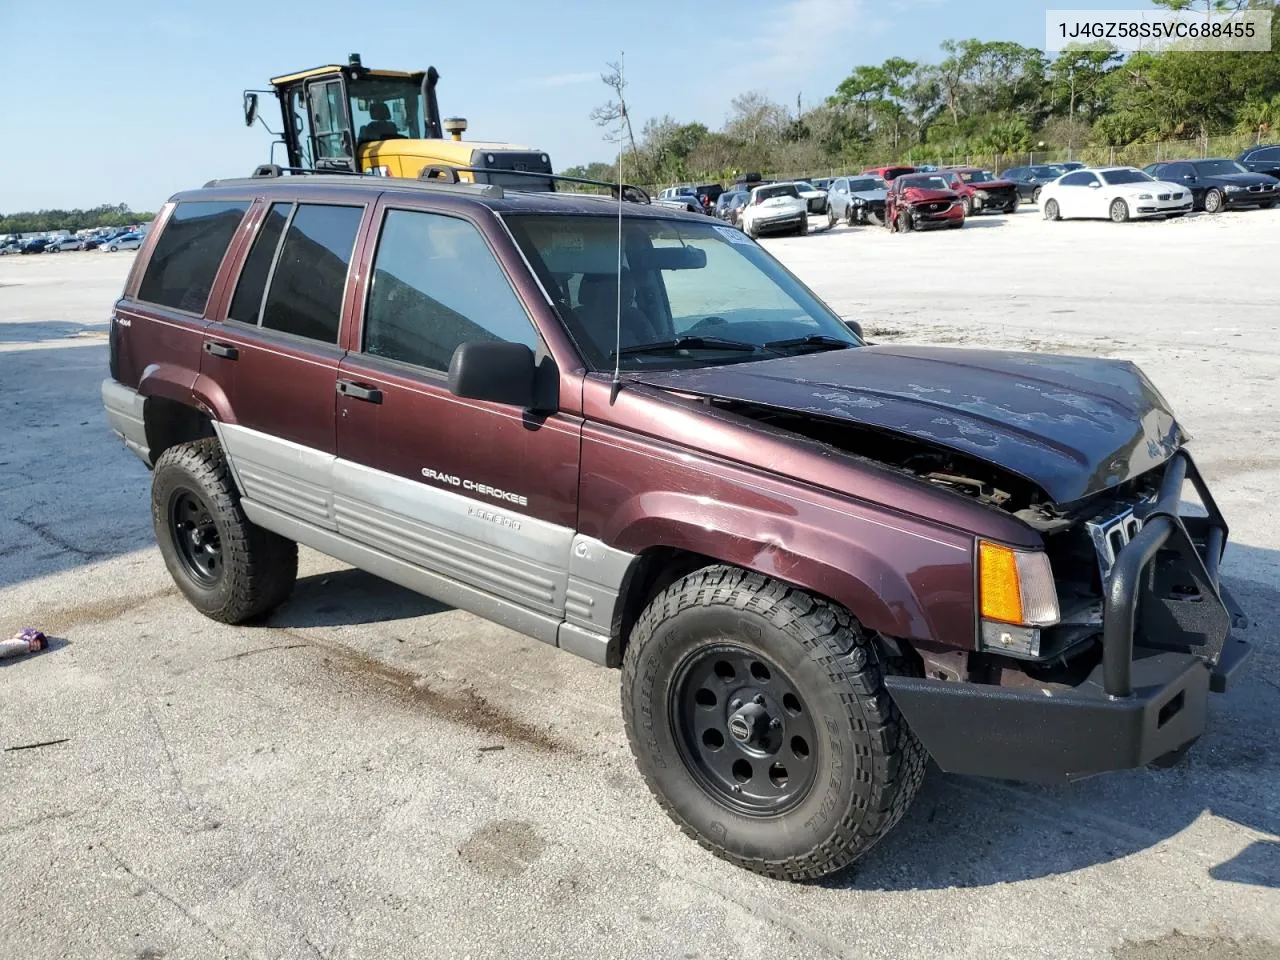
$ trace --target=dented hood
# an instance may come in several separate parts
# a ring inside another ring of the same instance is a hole
[[[1126,361],[1029,353],[906,346],[874,346],[714,367],[637,373],[638,381],[665,389],[742,402],[851,423],[909,437],[1000,466],[1036,484],[1062,505],[1119,484],[1164,462],[1188,439],[1161,395],[1133,363]]]

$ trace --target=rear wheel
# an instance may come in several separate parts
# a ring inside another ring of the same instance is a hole
[[[1109,210],[1110,219],[1116,223],[1122,223],[1128,221],[1130,216],[1129,209],[1127,203],[1122,199],[1117,198],[1112,203]]]
[[[828,207],[828,229],[833,229],[837,222],[837,217],[833,208]]]
[[[1015,193],[1013,198],[1007,203],[1003,209],[1004,214],[1011,214],[1016,212],[1019,204],[1018,198]]]
[[[1060,209],[1057,201],[1053,199],[1049,199],[1045,204],[1043,210],[1043,215],[1046,220],[1055,221],[1060,220]]]
[[[813,879],[839,871],[857,859],[895,825],[915,795],[923,777],[926,755],[887,694],[875,645],[843,608],[774,580],[731,567],[712,566],[683,578],[655,597],[636,623],[623,661],[622,706],[627,734],[640,772],[664,810],[683,831],[719,857],[778,879]]]
[[[173,446],[163,453],[155,465],[152,486],[152,516],[158,544],[172,578],[193,606],[209,618],[235,625],[265,614],[287,598],[295,582],[297,570],[297,545],[257,526],[246,518],[219,443],[213,438]]]
[[[1040,198],[1041,190],[1038,186],[1037,188],[1033,189],[1031,196],[1031,202],[1034,204],[1038,204]]]
[[[972,216],[973,216],[975,210],[973,202],[971,198],[967,196],[963,198],[963,207],[966,218]]]
[[[1224,205],[1224,200],[1222,192],[1216,189],[1211,189],[1205,193],[1203,204],[1205,212],[1212,214],[1220,213]]]

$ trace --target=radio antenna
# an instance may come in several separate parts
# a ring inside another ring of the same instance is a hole
[[[623,177],[623,134],[624,124],[629,123],[624,95],[625,83],[623,68],[624,52],[620,52],[617,68],[617,88],[619,100],[618,109],[621,122],[617,134],[618,149],[617,158],[617,277],[614,356],[615,364],[610,394],[610,405],[614,404],[621,386],[620,371],[621,345],[622,275],[623,199],[624,184]]]

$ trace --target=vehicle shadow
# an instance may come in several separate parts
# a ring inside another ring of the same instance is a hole
[[[270,627],[321,627],[370,624],[413,618],[449,611],[452,607],[355,568],[346,568],[331,572],[303,577],[298,580],[288,601],[275,610],[265,622]]]
[[[87,324],[66,321],[34,321],[22,322],[0,323],[0,343],[36,343],[88,336],[103,337],[109,333],[109,323]]]
[[[976,215],[965,218],[965,229],[984,228],[1005,227],[1007,215]]]
[[[1231,545],[1224,563],[1224,581],[1251,619],[1251,626],[1240,635],[1254,645],[1254,653],[1227,693],[1211,698],[1207,733],[1173,769],[1144,769],[1107,774],[1063,786],[1041,786],[944,774],[931,764],[922,792],[893,832],[848,872],[826,885],[857,890],[913,890],[984,886],[1063,874],[1116,860],[1149,849],[1195,826],[1206,811],[1253,831],[1280,836],[1280,805],[1275,802],[1280,773],[1280,630],[1268,619],[1280,604],[1280,551]],[[1205,872],[1216,880],[1280,889],[1280,842],[1253,841]]]

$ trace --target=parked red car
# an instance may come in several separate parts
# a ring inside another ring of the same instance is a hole
[[[1011,214],[1016,210],[1019,200],[1017,185],[1014,181],[998,179],[987,170],[971,167],[955,167],[938,171],[947,179],[949,187],[960,195],[964,203],[966,217],[977,213],[998,211]]]
[[[963,228],[966,212],[964,198],[956,191],[948,187],[948,178],[945,172],[900,175],[890,183],[887,196],[885,223],[892,231],[901,232],[938,226]]]
[[[902,165],[890,165],[885,166],[866,168],[863,174],[873,174],[878,176],[887,182],[891,181],[900,176],[905,174],[914,173],[916,168],[912,166]]]

